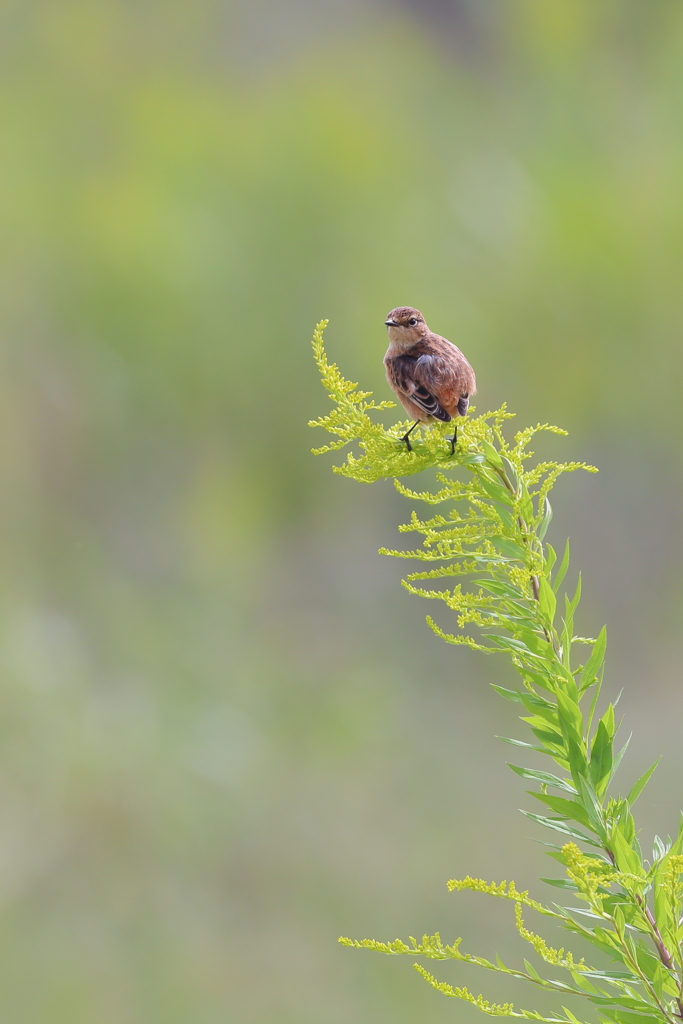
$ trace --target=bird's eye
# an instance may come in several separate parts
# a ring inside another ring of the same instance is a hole
[[[416,326],[418,322],[416,318],[413,317],[409,319],[408,324],[411,326]]]

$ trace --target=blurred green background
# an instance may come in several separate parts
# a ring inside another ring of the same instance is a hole
[[[402,960],[337,947],[338,934],[389,938],[437,930],[479,955],[520,956],[509,909],[445,891],[446,878],[469,873],[516,882],[551,900],[536,876],[553,872],[518,807],[528,801],[494,733],[522,735],[514,713],[487,685],[513,679],[506,664],[442,645],[422,623],[426,608],[399,588],[402,565],[375,555],[410,511],[389,484],[365,488],[331,474],[332,460],[309,455],[325,438],[305,425],[328,408],[309,355],[313,323],[329,316],[328,348],[345,373],[385,399],[383,318],[395,304],[416,304],[434,329],[460,344],[479,374],[479,410],[507,401],[522,425],[550,419],[572,433],[543,442],[554,455],[597,462],[601,475],[568,478],[557,488],[553,540],[570,534],[587,595],[580,630],[610,629],[608,690],[624,689],[625,734],[636,728],[623,773],[627,785],[661,752],[666,756],[640,808],[644,839],[676,828],[683,775],[681,660],[683,481],[683,8],[678,0],[287,0],[162,2],[158,0],[7,0],[0,12],[0,439],[0,1019],[13,1024],[438,1024],[477,1015],[430,990]],[[533,994],[469,972],[470,987],[532,1007]],[[461,981],[467,973],[443,966],[439,977]]]

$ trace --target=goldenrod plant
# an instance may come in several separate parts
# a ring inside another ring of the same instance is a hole
[[[459,960],[511,976],[558,995],[558,1009],[554,1017],[498,1003],[436,978],[419,962],[413,966],[439,992],[471,1003],[489,1015],[578,1024],[578,1018],[559,1001],[571,993],[596,1006],[589,1016],[614,1024],[676,1023],[683,1019],[683,824],[674,842],[656,837],[651,858],[642,856],[632,809],[657,765],[653,765],[624,796],[616,795],[613,779],[627,745],[617,750],[614,705],[597,716],[607,638],[604,628],[595,639],[574,635],[574,621],[581,594],[580,580],[572,596],[561,593],[571,557],[567,543],[561,558],[544,538],[551,519],[550,491],[560,475],[573,470],[597,471],[584,463],[534,462],[530,444],[538,431],[566,432],[546,424],[520,430],[509,441],[505,429],[512,416],[505,408],[459,421],[458,444],[453,456],[446,439],[450,425],[434,424],[416,439],[411,453],[400,440],[409,425],[403,421],[387,429],[370,414],[392,407],[392,402],[375,403],[326,359],[321,321],[313,336],[314,357],[333,406],[330,413],[311,423],[337,436],[315,454],[353,446],[335,472],[365,483],[412,475],[436,467],[439,489],[416,491],[395,479],[396,488],[409,499],[440,508],[423,519],[415,511],[401,532],[421,535],[421,546],[409,551],[382,549],[383,553],[423,564],[403,582],[410,593],[443,603],[455,613],[453,631],[447,633],[428,616],[427,623],[445,642],[508,656],[521,678],[516,688],[494,687],[501,696],[519,705],[532,740],[507,739],[521,754],[530,749],[547,755],[556,767],[550,773],[510,763],[511,770],[537,788],[529,792],[541,805],[542,813],[524,812],[552,833],[549,854],[565,868],[565,877],[544,880],[580,906],[540,903],[508,882],[495,883],[469,877],[447,883],[451,891],[470,889],[513,902],[517,930],[538,955],[540,970],[525,960],[523,971],[462,952],[461,939],[445,945],[438,934],[407,942],[339,939],[344,945],[433,960]],[[526,926],[522,914],[526,908],[555,921],[599,950],[599,968],[563,949],[556,949]],[[561,968],[561,978],[548,977],[548,968]],[[440,590],[417,585],[439,580]]]

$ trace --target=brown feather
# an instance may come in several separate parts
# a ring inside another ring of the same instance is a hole
[[[428,423],[437,420],[446,422],[467,412],[470,397],[476,392],[476,381],[473,369],[461,351],[446,339],[430,331],[419,312],[411,307],[400,307],[390,312],[387,321],[390,344],[384,359],[388,382],[406,411],[413,419]],[[418,321],[410,325],[410,319]]]

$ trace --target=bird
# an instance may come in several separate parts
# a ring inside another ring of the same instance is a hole
[[[471,396],[476,393],[476,379],[472,367],[457,346],[430,330],[419,310],[405,306],[392,309],[385,321],[390,344],[384,358],[387,381],[406,411],[416,421],[401,439],[411,452],[410,435],[418,424],[437,421],[446,422],[466,414]],[[453,456],[457,440],[457,423],[452,438],[448,438]]]

